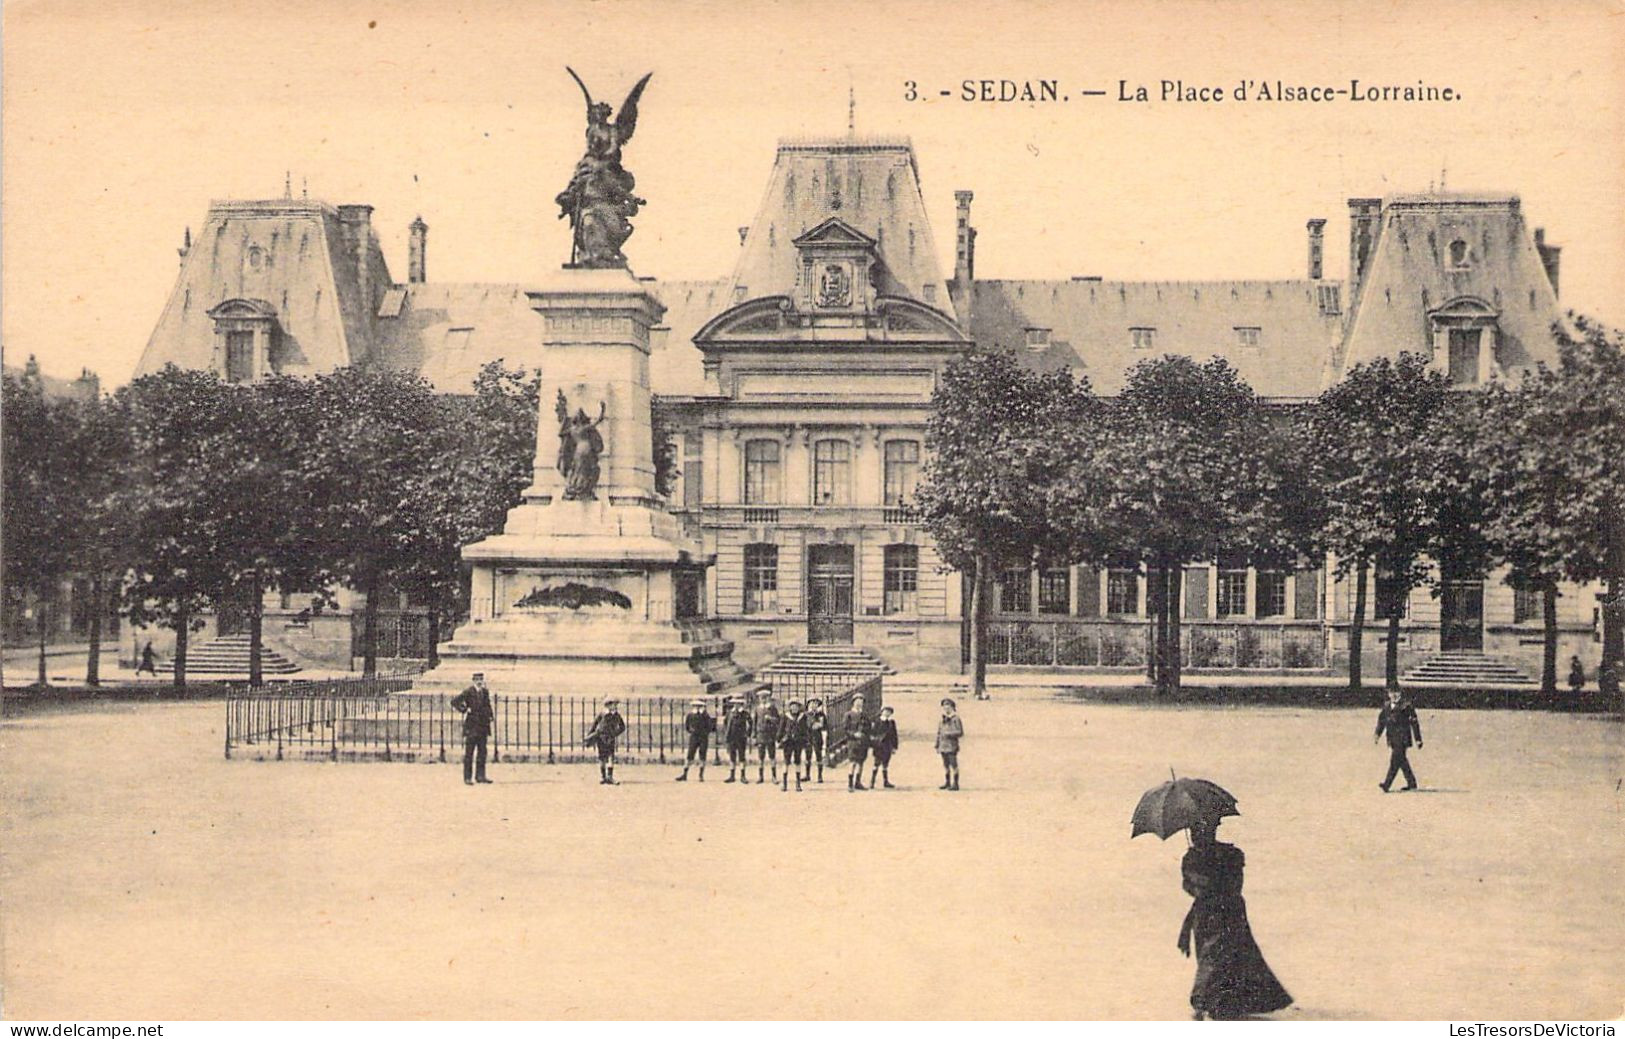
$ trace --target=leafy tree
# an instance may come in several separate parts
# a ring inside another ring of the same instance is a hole
[[[6,375],[3,384],[4,490],[2,526],[5,587],[33,595],[39,641],[38,683],[47,684],[46,646],[49,632],[48,608],[62,579],[69,573],[73,562],[72,546],[63,535],[79,522],[71,480],[64,479],[66,457],[62,449],[61,412],[46,397],[33,358],[22,379]]]
[[[85,399],[67,399],[56,402],[59,466],[55,476],[74,503],[76,520],[59,533],[67,542],[75,570],[86,575],[90,596],[86,685],[98,686],[103,622],[109,610],[108,582],[122,571],[130,534],[129,514],[123,506],[123,488],[129,477],[129,425],[121,399],[97,397]]]
[[[976,349],[947,368],[935,392],[927,431],[928,463],[914,502],[945,563],[970,576],[971,660],[973,692],[985,696],[988,595],[992,576],[1006,567],[1030,567],[1038,555],[1062,556],[1069,550],[1062,528],[1052,519],[1050,490],[1066,471],[1062,435],[1069,417],[1087,408],[1088,384],[1079,385],[1067,371],[1042,376],[1024,368],[1006,352]]]
[[[1427,556],[1440,545],[1440,457],[1451,406],[1448,380],[1420,355],[1406,353],[1395,359],[1380,358],[1356,367],[1340,382],[1322,393],[1309,414],[1307,435],[1328,512],[1324,532],[1326,547],[1335,554],[1337,576],[1357,575],[1356,600],[1350,631],[1350,684],[1359,686],[1367,572],[1375,567],[1393,593],[1378,606],[1388,617],[1386,681],[1391,688],[1398,685],[1399,602],[1412,589],[1434,580]]]
[[[1112,401],[1103,468],[1109,472],[1110,491],[1104,510],[1114,528],[1117,554],[1142,559],[1148,572],[1147,600],[1153,636],[1147,671],[1161,693],[1177,689],[1181,678],[1180,627],[1183,570],[1187,561],[1252,550],[1273,510],[1268,455],[1259,449],[1273,438],[1267,415],[1250,387],[1226,361],[1216,357],[1203,364],[1177,354],[1141,361],[1130,370],[1123,391]]]

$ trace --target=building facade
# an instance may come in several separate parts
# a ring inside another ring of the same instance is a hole
[[[678,452],[680,473],[671,506],[713,557],[706,604],[749,667],[802,643],[852,642],[901,670],[958,670],[964,662],[964,582],[944,567],[909,504],[926,462],[925,425],[940,372],[972,343],[1011,351],[1036,370],[1072,369],[1109,397],[1136,361],[1169,353],[1227,359],[1272,407],[1302,406],[1358,362],[1405,352],[1422,352],[1463,391],[1554,359],[1559,250],[1527,227],[1516,196],[1439,194],[1349,200],[1349,281],[1324,278],[1325,219],[1307,221],[1304,277],[1268,281],[1126,282],[1085,275],[1033,280],[976,279],[972,192],[957,191],[953,269],[940,268],[915,153],[907,139],[847,137],[780,142],[759,211],[741,233],[734,271],[709,282],[648,282],[667,310],[652,336],[651,381]],[[371,207],[287,199],[212,203],[141,364],[142,373],[172,362],[239,380],[367,363],[416,370],[444,392],[465,392],[482,364],[534,365],[542,330],[521,285],[427,282],[428,225],[412,222],[407,281],[393,281],[371,226]],[[1346,665],[1351,591],[1319,559],[1264,572],[1230,559],[1191,562],[1182,606],[1187,665],[1200,669],[1318,670]],[[1011,572],[997,580],[991,661],[995,667],[1142,668],[1147,632],[1144,574],[1129,566]],[[1506,584],[1504,574],[1461,574],[1401,601],[1401,662],[1407,669],[1443,652],[1494,653],[1529,675],[1539,673],[1539,600]],[[1594,672],[1599,651],[1595,595],[1567,587],[1558,601],[1563,652]],[[1385,639],[1373,594],[1368,666],[1380,667]]]

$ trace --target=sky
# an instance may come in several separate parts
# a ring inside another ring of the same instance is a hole
[[[429,225],[429,280],[523,282],[568,259],[568,232],[552,203],[580,154],[585,102],[564,66],[574,66],[597,97],[617,105],[640,74],[654,71],[624,162],[648,201],[626,250],[636,273],[670,280],[725,277],[761,198],[780,136],[845,134],[853,97],[857,132],[911,137],[943,266],[952,269],[954,189],[974,189],[978,277],[1178,280],[1304,277],[1306,220],[1327,217],[1327,277],[1347,272],[1347,198],[1446,188],[1518,193],[1528,220],[1562,248],[1561,303],[1608,320],[1625,322],[1625,1],[1084,3],[622,2],[199,2],[195,0],[13,0],[4,4],[1,340],[8,365],[35,353],[46,373],[68,376],[88,366],[110,387],[128,380],[175,281],[183,229],[200,227],[211,199],[281,197],[285,185],[332,203],[368,202],[394,277],[405,280],[407,224],[419,213]],[[1200,88],[1256,83],[1437,85],[1460,95],[1451,102],[1160,101],[1162,79]],[[960,101],[964,80],[1058,80],[1064,103]],[[1149,88],[1148,103],[1118,101],[1119,81]]]

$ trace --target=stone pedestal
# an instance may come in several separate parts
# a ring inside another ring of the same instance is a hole
[[[464,547],[463,557],[472,567],[471,619],[441,651],[442,665],[422,677],[414,691],[442,692],[466,685],[472,672],[483,670],[493,691],[504,695],[693,696],[740,686],[750,677],[731,661],[731,647],[702,616],[704,570],[709,562],[655,495],[649,384],[649,328],[661,319],[664,307],[626,270],[563,270],[529,295],[542,320],[540,419],[533,482],[508,516],[502,533]],[[604,442],[596,500],[564,500],[565,478],[557,469],[559,440],[554,401],[561,390],[573,415],[578,408],[596,419],[603,404],[604,420],[598,428]],[[518,604],[528,597],[544,599],[571,585],[605,602],[583,606]]]

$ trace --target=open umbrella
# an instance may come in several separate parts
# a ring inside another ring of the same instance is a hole
[[[1216,820],[1223,817],[1239,815],[1235,797],[1214,783],[1201,779],[1177,777],[1143,793],[1133,814],[1131,839],[1143,833],[1153,833],[1165,840],[1173,834],[1189,828],[1195,823]]]

